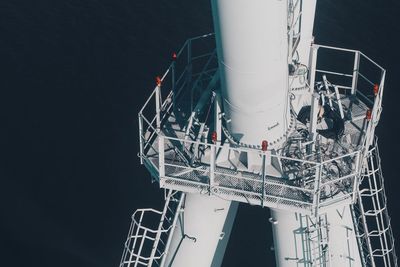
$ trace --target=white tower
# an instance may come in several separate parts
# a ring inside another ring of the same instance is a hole
[[[313,44],[312,37],[316,0],[211,0],[215,29],[215,33],[189,39],[173,57],[171,64],[163,76],[157,78],[157,85],[139,113],[140,161],[166,191],[164,210],[142,209],[134,213],[120,267],[137,266],[208,267],[221,265],[239,202],[270,208],[277,267],[345,266],[352,267],[397,267],[393,236],[388,215],[379,155],[374,133],[380,117],[385,75],[385,70],[360,51]],[[207,51],[198,47],[214,47]],[[322,55],[324,62],[317,61]]]

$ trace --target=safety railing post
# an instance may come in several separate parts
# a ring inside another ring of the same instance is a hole
[[[262,155],[262,171],[261,169],[262,175],[262,193],[261,206],[264,207],[265,191],[265,170],[266,160],[266,156],[265,151]]]
[[[144,144],[143,135],[144,137],[143,128],[143,118],[141,113],[138,114],[139,133],[140,153],[139,151],[140,160],[140,163],[143,164],[144,150]]]
[[[314,88],[316,72],[317,61],[318,49],[319,47],[315,45],[312,45],[311,47],[310,60],[310,67],[309,80],[310,92],[312,93],[314,92]]]
[[[164,148],[165,138],[161,133],[158,135],[158,139],[159,165],[159,176],[160,180],[165,177],[165,155]]]
[[[309,149],[308,153],[312,153],[314,149],[317,133],[317,125],[319,109],[319,103],[320,95],[317,93],[313,93],[312,96],[311,103],[310,122],[309,128],[310,136],[310,141],[314,141],[309,145],[308,151]]]
[[[361,152],[359,151],[358,150],[356,154],[355,165],[355,171],[353,185],[353,189],[352,194],[353,192],[352,199],[352,203],[356,203],[359,186],[358,184],[361,176],[361,171],[360,166],[363,166],[360,164],[361,156],[360,157]]]
[[[211,194],[211,191],[214,185],[215,176],[216,158],[216,145],[211,145],[210,150],[210,167],[209,184],[209,194]]]
[[[175,69],[176,67],[175,68],[177,58],[175,56],[174,61],[173,63],[172,61],[171,70],[171,83],[172,89],[171,87],[172,95],[172,101],[173,99],[172,104],[174,105],[176,100],[175,96],[176,90],[175,85],[176,87]]]
[[[322,172],[322,163],[320,163],[315,167],[316,169],[314,185],[314,190],[313,205],[313,209],[312,213],[314,217],[314,218],[318,218],[319,214],[320,195],[321,180]]]
[[[222,111],[221,106],[221,98],[219,94],[220,93],[214,92],[212,93],[215,94],[214,107],[214,123],[215,131],[217,135],[217,139],[216,144],[219,145],[221,144],[222,128],[222,122],[221,115]]]
[[[355,94],[357,89],[358,75],[359,71],[360,57],[360,52],[358,51],[357,51],[353,53],[355,53],[354,59],[353,72],[352,83],[351,90],[351,94],[353,95]]]
[[[160,115],[161,109],[161,87],[162,86],[158,85],[156,87],[155,99],[156,107],[156,125],[157,131],[160,131],[161,123],[161,113]]]

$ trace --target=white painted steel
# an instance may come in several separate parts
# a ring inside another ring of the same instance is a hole
[[[264,139],[274,143],[284,135],[287,124],[287,104],[288,76],[287,53],[288,49],[287,28],[287,1],[271,1],[255,0],[250,2],[243,0],[212,0],[213,13],[220,70],[221,74],[223,103],[225,112],[230,120],[229,129],[234,137],[243,144],[257,145]],[[361,266],[351,215],[349,208],[344,206],[343,211],[334,210],[327,212],[329,238],[328,243],[330,253],[328,257],[333,266]],[[273,228],[277,267],[296,267],[305,258],[306,244],[299,239],[304,233],[299,234],[300,220],[300,215],[272,209],[273,220],[277,222]],[[312,34],[314,21],[316,0],[302,2],[301,38],[297,51],[299,62],[309,67],[310,49],[313,38]]]
[[[184,211],[176,226],[167,255],[166,266],[181,267],[217,267],[221,265],[226,246],[237,210],[238,203],[224,200],[220,198],[194,194],[187,194],[184,204]]]
[[[312,266],[306,253],[313,249],[311,242],[307,237],[307,225],[302,221],[300,213],[294,213],[275,209],[271,211],[271,217],[274,240],[274,246],[276,258],[276,263],[278,267],[321,266],[316,263]],[[326,240],[328,245],[327,247],[328,255],[326,261],[331,266],[362,267],[359,251],[350,210],[348,206],[336,208],[330,210],[326,212],[327,225],[323,225],[322,232],[327,232]],[[318,250],[318,244],[313,248]],[[325,244],[319,244],[320,248]]]
[[[260,145],[263,140],[267,140],[271,145],[283,137],[287,126],[288,111],[287,107],[288,71],[287,59],[288,55],[287,24],[287,0],[273,0],[269,1],[261,0],[211,0],[221,78],[223,106],[227,118],[232,121],[227,125],[231,133],[236,140],[247,145]]]
[[[300,61],[304,64],[308,65],[310,54],[310,47],[313,41],[313,30],[316,5],[317,0],[302,0],[302,7],[301,30],[301,35],[300,42],[297,48],[298,53]]]
[[[281,267],[290,266],[297,266],[297,260],[303,257],[303,249],[301,239],[301,233],[296,233],[296,231],[300,231],[300,227],[301,229],[299,214],[275,209],[271,209],[271,216],[272,228],[274,240],[274,247],[275,255],[277,266]]]
[[[306,80],[311,84],[308,94],[300,92],[295,96],[301,98],[297,103],[310,102],[315,80],[315,71],[324,74],[352,77],[352,87],[336,85],[335,90],[338,95],[337,87],[351,89],[354,94],[357,90],[357,75],[374,85],[358,71],[359,57],[365,56],[357,51],[315,45],[311,46],[316,0],[293,1],[301,4],[301,17],[300,42],[297,48],[298,61],[303,69],[308,68],[308,73],[299,71],[288,77],[288,49],[288,0],[211,0],[214,19],[221,85],[221,103],[225,112],[223,116],[232,136],[243,145],[238,148],[260,146],[262,140],[268,140],[273,148],[279,148],[288,126],[288,89],[307,87]],[[351,211],[348,204],[324,209],[324,213],[318,214],[325,224],[309,226],[309,221],[314,219],[287,210],[278,210],[276,204],[271,212],[277,267],[345,266],[362,267]],[[188,194],[184,206],[185,210],[179,219],[170,243],[170,249],[166,251],[166,266],[181,267],[216,267],[221,265],[226,246],[236,213],[238,203],[223,200],[214,196]],[[318,48],[326,48],[356,53],[353,75],[316,69],[316,63]],[[385,72],[382,68],[382,80],[372,113],[373,121],[368,124],[367,137],[367,144],[372,143],[373,131],[379,118]],[[162,180],[165,175],[164,148],[164,137],[159,133],[159,174]],[[211,146],[209,192],[213,189],[215,174],[215,147]],[[218,96],[215,102],[215,129],[221,139],[222,126],[219,120],[221,111]],[[320,180],[314,187],[315,213],[319,213]],[[318,110],[318,101],[314,101],[311,133],[315,133],[316,114]],[[312,232],[316,233],[313,245],[320,254],[311,253],[310,238]],[[321,256],[321,250],[327,253],[324,263],[318,262]],[[141,156],[144,150],[142,146],[147,141],[141,136]],[[156,102],[157,117],[160,113],[159,102]],[[159,129],[160,116],[154,120]],[[265,194],[264,187],[269,185],[263,184],[261,194]],[[142,130],[143,119],[147,120],[139,115]],[[271,160],[266,169],[271,170]],[[264,198],[259,202],[264,206]],[[249,157],[256,153],[248,152]],[[160,101],[156,90],[156,99]],[[289,197],[282,194],[281,198]],[[373,64],[377,64],[366,57]],[[188,56],[191,60],[191,51]],[[235,199],[233,193],[230,197]],[[255,172],[247,166],[250,171]]]

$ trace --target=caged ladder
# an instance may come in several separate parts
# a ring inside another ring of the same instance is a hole
[[[387,208],[387,201],[384,188],[384,181],[382,173],[381,164],[377,143],[375,140],[375,146],[368,152],[364,161],[364,167],[360,183],[360,187],[357,201],[353,206],[353,217],[358,235],[358,240],[360,248],[360,253],[362,253],[363,265],[366,267],[398,267],[395,251],[394,239]]]
[[[308,215],[300,215],[302,230],[303,256],[303,260],[300,260],[299,263],[304,263],[304,266],[326,267],[329,266],[328,237],[328,226],[326,214],[319,216],[318,215],[318,219]]]
[[[177,191],[169,190],[166,195],[165,205],[163,211],[159,211],[152,209],[137,209],[132,216],[132,221],[125,244],[123,253],[119,267],[135,267],[144,266],[148,267],[155,266],[160,267],[164,265],[164,255],[168,254],[168,250],[171,240],[172,234],[175,228],[179,216],[183,209],[183,205],[185,194]],[[150,221],[158,221],[159,223],[157,229],[152,229],[146,226]],[[159,219],[155,220],[151,220],[158,216]]]

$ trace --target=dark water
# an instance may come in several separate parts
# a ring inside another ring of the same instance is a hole
[[[213,31],[209,1],[139,1],[111,1],[99,0],[71,1],[0,1],[0,108],[1,112],[0,145],[1,157],[0,178],[0,266],[118,266],[132,212],[139,207],[161,207],[161,191],[149,182],[149,176],[136,157],[138,149],[136,114],[154,84],[154,77],[166,69],[171,52],[179,48],[186,38]],[[396,198],[399,184],[397,173],[399,144],[397,139],[400,128],[397,79],[400,73],[397,35],[400,31],[398,21],[400,6],[396,1],[352,0],[319,0],[315,29],[316,41],[320,43],[360,49],[388,69],[383,114],[378,131],[389,204],[395,236],[399,235],[400,216],[395,213],[400,207]],[[268,249],[272,244],[268,223],[268,211],[252,207],[241,207],[226,255],[224,266],[273,266],[273,253]]]

